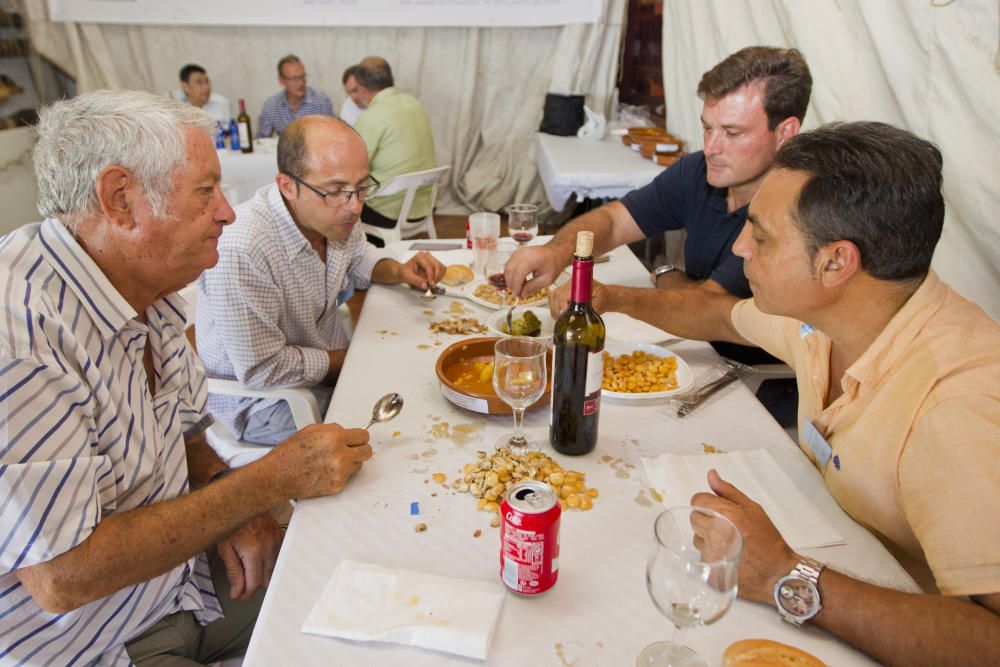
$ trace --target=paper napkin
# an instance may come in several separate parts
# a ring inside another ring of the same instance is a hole
[[[844,544],[845,540],[793,484],[766,449],[717,454],[683,455],[664,454],[654,459],[643,458],[643,464],[650,484],[664,496],[663,504],[668,507],[689,505],[691,497],[698,492],[709,492],[707,477],[708,471],[714,468],[724,480],[732,484],[750,498],[761,505],[791,549],[805,549]]]
[[[343,561],[337,568],[303,625],[302,632],[346,639],[391,642],[436,650],[485,660],[504,595],[503,589],[499,583],[432,575],[352,561]]]

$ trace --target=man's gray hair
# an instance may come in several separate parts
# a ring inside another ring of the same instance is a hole
[[[213,137],[216,130],[215,120],[197,107],[145,92],[120,90],[99,90],[55,103],[41,111],[36,129],[38,140],[33,152],[34,167],[39,191],[38,207],[43,216],[57,218],[73,232],[85,217],[96,214],[98,207],[96,180],[101,171],[111,165],[119,165],[135,175],[141,183],[154,215],[161,217],[167,216],[167,197],[173,190],[172,173],[186,158],[185,129],[197,127]]]

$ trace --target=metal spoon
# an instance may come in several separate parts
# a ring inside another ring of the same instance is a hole
[[[382,423],[390,420],[396,417],[402,409],[403,405],[403,397],[397,393],[389,393],[377,400],[373,407],[371,421],[363,428],[368,429],[377,422]]]
[[[507,329],[507,333],[512,336],[512,318],[513,312],[515,308],[519,303],[520,297],[516,296],[514,302],[508,310],[505,318]]]
[[[421,299],[427,301],[436,300],[436,295],[429,285],[427,289],[423,294],[419,295]]]

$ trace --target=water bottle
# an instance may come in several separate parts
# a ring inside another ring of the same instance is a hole
[[[229,127],[230,145],[230,149],[233,151],[240,151],[241,148],[240,143],[239,133],[236,120],[235,119],[231,119]]]
[[[217,149],[224,149],[225,147],[226,129],[223,124],[219,121],[217,121],[217,130],[215,140],[215,145]]]

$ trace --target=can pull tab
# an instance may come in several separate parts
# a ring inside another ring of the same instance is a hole
[[[535,508],[543,508],[545,501],[541,494],[536,493],[533,489],[525,488],[517,491],[514,495],[516,499],[524,501],[529,505]]]

